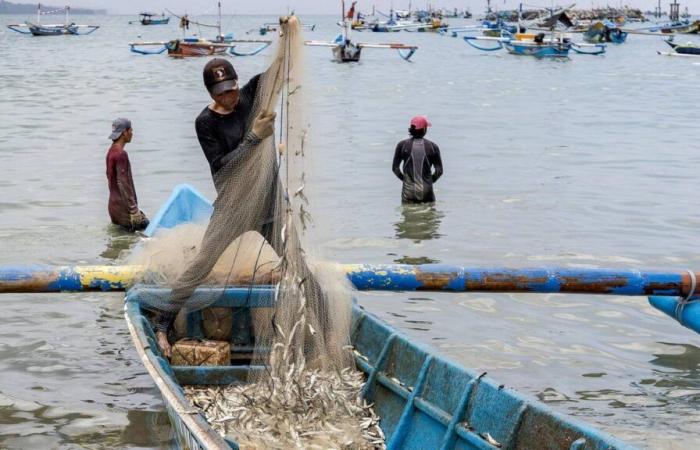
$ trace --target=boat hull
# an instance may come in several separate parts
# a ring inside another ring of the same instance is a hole
[[[143,25],[164,25],[169,23],[170,17],[166,17],[168,18],[158,19],[143,19],[139,22]]]
[[[684,26],[676,26],[661,28],[659,32],[666,34],[697,34],[700,30],[700,21],[696,21],[692,23]]]
[[[437,354],[430,348],[417,344],[356,304],[352,311],[351,339],[357,368],[365,374],[366,382],[361,394],[367,401],[373,403],[389,448],[414,449],[477,449],[482,450],[538,448],[580,450],[631,450],[630,446],[568,417],[555,413],[544,405],[503,386],[481,374],[467,370]],[[142,286],[130,289],[125,302],[125,318],[137,352],[161,393],[179,444],[182,448],[199,449],[221,449],[238,448],[235,442],[223,438],[213,431],[202,414],[191,406],[184,394],[183,385],[226,385],[245,382],[250,373],[264,371],[264,367],[247,365],[241,363],[217,367],[172,367],[159,351],[151,323],[138,302],[143,298],[168,297],[170,290]],[[156,216],[147,232],[157,238],[157,230],[197,220],[211,208],[211,204],[188,186],[181,185]],[[274,287],[269,286],[217,289],[215,307],[272,307],[274,300]],[[190,312],[186,321],[188,337],[201,338],[201,312]],[[199,288],[204,296],[212,296],[211,288]],[[233,345],[232,354],[246,350]]]
[[[46,26],[30,25],[28,26],[30,33],[34,36],[46,36],[69,35],[74,35],[78,34],[78,30],[76,27],[68,25],[64,26]]]
[[[197,57],[219,55],[224,54],[230,48],[227,46],[212,45],[212,43],[206,42],[187,42],[177,41],[168,46],[168,55],[175,58],[192,57]]]
[[[488,439],[498,442],[501,448],[526,448],[614,450],[627,450],[631,447],[587,426],[555,413],[539,402],[528,399],[480,374],[466,370],[435,353],[430,349],[414,343],[355,304],[353,311],[351,342],[355,350],[355,363],[367,380],[361,396],[373,404],[389,448],[414,449],[435,448],[497,450]],[[245,382],[250,373],[265,370],[261,367],[241,365],[206,367],[171,366],[159,353],[151,325],[139,305],[140,290],[136,288],[126,297],[125,316],[133,341],[144,364],[160,390],[179,445],[183,448],[198,449],[220,449],[237,448],[235,443],[218,435],[210,428],[202,414],[191,407],[184,395],[183,385],[226,385]],[[250,304],[248,288],[241,288],[240,294],[222,295],[216,307]],[[274,298],[273,287],[255,289],[256,298]],[[188,325],[196,324],[196,319],[188,317]],[[147,296],[155,295],[152,289]]]
[[[333,55],[335,60],[339,62],[359,62],[361,55],[361,48],[351,44],[347,45],[339,45],[332,48]]]
[[[503,43],[509,53],[524,56],[533,56],[537,58],[562,58],[567,57],[571,46],[564,44],[537,44],[537,43],[511,41],[510,42]]]

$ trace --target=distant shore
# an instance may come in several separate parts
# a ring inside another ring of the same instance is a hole
[[[9,2],[2,0],[0,0],[0,14],[32,14],[37,12],[37,3],[29,4],[22,4]],[[70,9],[70,14],[96,15],[100,14],[102,15],[107,14],[107,10],[101,9],[92,9],[75,7]],[[42,10],[46,11],[63,9],[63,6],[42,5]]]

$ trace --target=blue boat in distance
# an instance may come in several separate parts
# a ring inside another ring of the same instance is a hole
[[[600,43],[607,43],[620,44],[625,42],[629,32],[624,31],[616,24],[611,21],[607,20],[605,21],[600,21],[593,24],[583,33],[583,37],[584,41],[595,44]]]
[[[139,14],[140,18],[138,22],[142,25],[164,25],[169,23],[170,17],[167,17],[162,13],[159,18],[156,13],[143,12]]]
[[[542,403],[503,386],[482,374],[467,370],[439,355],[433,349],[414,342],[356,304],[353,308],[351,335],[357,368],[366,375],[366,383],[361,394],[367,401],[374,404],[389,449],[470,449],[487,450],[508,449],[628,450],[632,447],[575,419],[556,413]],[[128,291],[125,304],[125,316],[132,339],[142,361],[161,393],[179,445],[191,449],[238,449],[237,443],[221,436],[211,428],[202,414],[192,406],[184,394],[183,385],[225,385],[245,382],[249,373],[266,369],[234,360],[230,366],[204,367],[172,366],[159,351],[152,326],[138,300],[143,296],[162,295],[165,300],[169,291],[151,286],[137,286]],[[206,220],[212,209],[206,198],[188,185],[179,185],[144,233],[157,239],[157,232],[181,224]],[[199,287],[201,291],[219,290],[221,294],[215,307],[271,307],[274,297],[274,286],[232,287]],[[200,338],[202,313],[192,312],[187,319],[187,335]],[[250,348],[232,346],[232,354],[251,352]]]
[[[11,30],[23,34],[30,34],[34,36],[49,36],[72,35],[85,35],[90,34],[100,28],[98,25],[78,25],[70,20],[70,7],[66,6],[62,8],[50,11],[42,11],[41,4],[38,4],[35,22],[26,21],[21,24],[10,24],[6,26]],[[41,24],[41,18],[44,15],[58,13],[60,12],[65,13],[64,23],[50,24]],[[87,31],[80,31],[84,29]]]

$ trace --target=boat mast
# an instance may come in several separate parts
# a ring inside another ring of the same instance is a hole
[[[217,41],[219,41],[223,42],[223,36],[221,26],[221,3],[219,0],[218,5],[218,21],[217,25],[218,31]]]
[[[679,6],[678,2],[675,0],[670,4],[670,8],[669,19],[670,19],[672,23],[679,22]]]
[[[37,9],[37,24],[40,24],[41,6],[41,5],[39,2]]]
[[[65,23],[66,25],[70,24],[69,18],[70,10],[70,6],[66,5],[65,10]]]

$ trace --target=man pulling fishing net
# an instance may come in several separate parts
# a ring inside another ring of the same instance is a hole
[[[204,79],[213,101],[197,118],[197,134],[211,169],[217,193],[213,213],[200,244],[194,243],[195,231],[170,229],[150,243],[162,247],[147,255],[151,269],[164,261],[168,271],[148,270],[156,283],[170,287],[169,297],[164,300],[160,289],[144,290],[139,297],[144,307],[156,311],[157,343],[166,357],[171,353],[168,333],[180,308],[188,312],[212,306],[225,291],[220,286],[247,285],[251,293],[255,284],[275,285],[273,307],[258,309],[254,316],[255,349],[249,365],[263,370],[248,370],[246,383],[202,389],[193,386],[186,394],[194,406],[198,407],[218,432],[238,442],[241,448],[383,448],[383,435],[371,406],[359,397],[365,379],[354,367],[354,355],[350,340],[352,301],[347,276],[331,264],[315,264],[313,274],[306,262],[315,256],[305,186],[315,178],[306,176],[313,150],[305,147],[308,124],[303,120],[302,59],[303,40],[296,17],[282,18],[278,52],[270,67],[239,89],[237,76],[226,60],[213,60],[205,66]],[[279,98],[280,144],[276,147],[273,132],[275,105]],[[245,259],[254,260],[252,274],[242,271],[236,262]],[[196,289],[201,284],[216,284],[216,289]],[[240,308],[233,311],[240,316],[250,313]],[[253,253],[245,242],[252,235]],[[260,258],[265,253],[275,253],[274,258]],[[178,239],[166,244],[172,235]]]
[[[171,356],[171,347],[168,336],[178,313],[183,307],[190,311],[209,307],[221,294],[197,295],[194,290],[205,281],[221,256],[236,241],[238,246],[233,251],[233,260],[224,284],[231,284],[237,281],[234,266],[239,255],[242,234],[252,231],[260,233],[281,259],[277,274],[292,273],[298,288],[308,295],[322,300],[320,288],[303,261],[300,245],[291,219],[286,218],[291,209],[285,191],[288,187],[280,186],[280,170],[274,138],[275,105],[283,85],[289,83],[289,24],[299,27],[294,16],[281,19],[281,37],[277,54],[267,71],[253,77],[243,87],[239,87],[237,74],[229,61],[218,58],[208,61],[203,72],[204,83],[213,101],[200,114],[196,121],[197,136],[209,164],[217,194],[212,215],[196,255],[176,280],[168,283],[172,290],[169,301],[165,302],[146,298],[145,303],[157,311],[155,319],[157,342],[165,356]],[[244,344],[250,328],[250,308],[233,308],[235,323],[244,325],[234,329],[234,342]],[[252,278],[244,284],[259,283],[254,270]],[[322,319],[317,318],[315,325],[323,331]],[[320,315],[318,307],[314,315]]]

